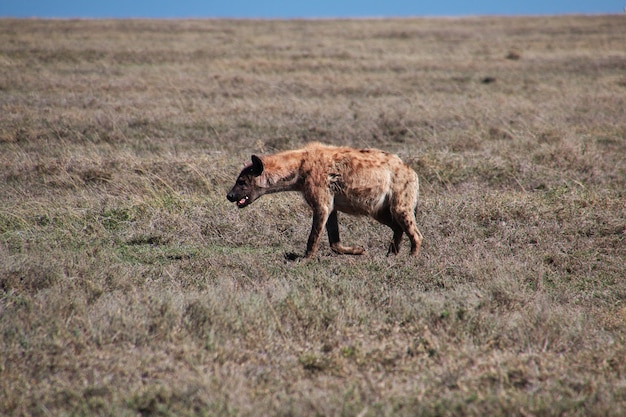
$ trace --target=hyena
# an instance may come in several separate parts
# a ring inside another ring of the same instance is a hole
[[[364,248],[341,245],[338,224],[338,211],[355,215],[368,215],[393,229],[393,236],[387,254],[397,254],[404,233],[408,234],[411,244],[411,255],[418,255],[423,237],[417,227],[415,216],[418,202],[419,182],[417,174],[397,156],[377,149],[358,149],[330,146],[312,142],[302,149],[261,156],[252,155],[250,164],[246,165],[239,175],[235,184],[227,195],[227,199],[243,209],[264,194],[286,191],[300,191],[313,211],[312,228],[308,239],[305,257],[309,258],[316,253],[323,228],[327,231],[331,249],[336,253],[359,255],[364,253]]]

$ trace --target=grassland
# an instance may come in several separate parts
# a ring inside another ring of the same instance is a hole
[[[312,21],[132,21],[0,20],[0,414],[10,416],[189,416],[193,415],[282,416],[619,416],[626,412],[626,21],[624,16]],[[408,258],[408,242],[398,257],[384,257],[391,231],[368,219],[343,216],[340,220],[344,241],[367,247],[364,257],[336,257],[325,243],[314,261],[289,261],[291,252],[303,253],[310,223],[310,211],[296,194],[271,195],[240,211],[226,201],[225,194],[249,154],[294,148],[312,140],[363,147],[378,147],[399,154],[421,175],[422,193],[418,222],[425,238],[419,258]]]

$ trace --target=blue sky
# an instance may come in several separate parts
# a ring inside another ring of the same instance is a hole
[[[510,2],[503,0],[475,0],[471,1],[451,0],[418,1],[400,0],[322,0],[302,2],[294,0],[115,0],[0,0],[0,17],[51,17],[64,18],[75,17],[90,18],[109,17],[120,18],[141,17],[145,18],[226,17],[253,18],[290,18],[377,17],[417,16],[517,15],[588,14],[623,13],[626,0],[533,0]]]

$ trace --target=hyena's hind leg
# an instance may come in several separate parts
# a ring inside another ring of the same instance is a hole
[[[411,255],[416,256],[420,253],[419,252],[423,238],[422,234],[417,227],[416,221],[414,213],[410,212],[404,216],[400,223],[405,233],[408,235],[411,242]]]
[[[392,212],[392,216],[397,224],[400,226],[404,233],[406,233],[410,240],[411,244],[411,255],[417,256],[419,252],[423,238],[422,233],[417,229],[416,214],[416,208],[403,206],[401,205]]]
[[[411,244],[411,255],[417,256],[419,252],[423,238],[422,234],[417,227],[416,215],[418,202],[418,186],[412,187],[408,183],[405,189],[405,194],[395,195],[391,202],[390,209],[391,215],[395,223],[399,225],[404,233],[409,237]],[[416,184],[417,186],[417,177]]]
[[[395,221],[390,210],[388,209],[380,212],[376,214],[375,219],[381,223],[391,228],[393,232],[393,236],[392,240],[389,245],[387,256],[392,255],[398,254],[401,242],[402,242],[404,231],[400,224]]]
[[[341,254],[360,255],[364,253],[364,249],[360,247],[356,246],[345,246],[340,243],[340,238],[338,224],[338,217],[337,210],[333,210],[330,214],[327,221],[326,225],[326,229],[328,234],[329,241],[331,249],[336,253]]]

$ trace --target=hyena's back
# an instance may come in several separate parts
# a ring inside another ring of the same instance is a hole
[[[409,167],[397,156],[377,149],[367,149],[359,150],[342,147],[333,147],[314,144],[305,149],[309,150],[309,155],[303,159],[302,169],[313,174],[318,172],[318,177],[312,181],[318,185],[329,190],[334,196],[334,205],[337,210],[352,214],[362,214],[376,217],[379,212],[389,210],[392,206],[415,212],[418,199],[419,180],[414,170]]]

